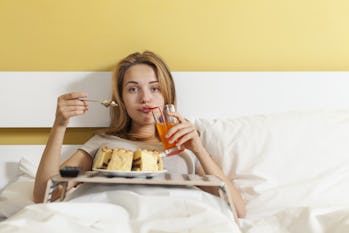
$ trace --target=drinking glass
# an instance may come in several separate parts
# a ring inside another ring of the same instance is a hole
[[[164,151],[166,155],[175,155],[180,153],[184,150],[184,146],[176,146],[176,142],[172,143],[169,143],[169,138],[164,137],[165,136],[170,128],[171,129],[174,125],[178,124],[178,122],[177,118],[168,114],[170,112],[175,112],[175,106],[171,104],[169,104],[164,106],[164,110],[158,107],[154,108],[152,112],[155,122],[157,130],[158,133],[164,148]]]

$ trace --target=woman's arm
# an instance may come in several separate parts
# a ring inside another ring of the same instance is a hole
[[[173,115],[179,120],[179,124],[173,127],[169,130],[167,135],[170,139],[170,143],[177,142],[177,145],[184,145],[188,149],[192,151],[198,159],[202,167],[201,173],[209,175],[215,175],[226,183],[227,191],[231,194],[237,214],[239,218],[245,217],[246,213],[245,205],[240,193],[237,188],[233,185],[232,181],[225,175],[221,169],[212,158],[202,144],[198,133],[194,126],[190,122],[186,120],[180,115],[177,113],[170,113]]]
[[[38,203],[43,201],[47,182],[50,177],[59,173],[59,166],[61,158],[61,149],[63,142],[64,137],[69,120],[72,117],[84,114],[87,111],[88,107],[87,103],[79,100],[81,98],[85,98],[87,95],[84,93],[77,92],[63,95],[58,97],[55,121],[52,128],[44,151],[36,174],[35,182],[34,186],[33,195],[34,202]],[[80,166],[84,169],[88,166],[89,162],[87,156],[81,156],[82,152],[78,151],[74,155],[70,161],[70,165]]]
[[[202,148],[197,151],[193,151],[193,152],[197,157],[202,167],[202,171],[199,171],[199,174],[203,175],[202,173],[209,175],[214,175],[223,180],[226,186],[228,192],[230,193],[233,200],[236,211],[239,218],[242,218],[246,216],[246,211],[245,207],[244,202],[239,191],[233,184],[230,178],[225,175],[221,169],[208,153],[204,147],[202,145]],[[208,189],[207,191],[216,195],[217,195],[216,191]]]

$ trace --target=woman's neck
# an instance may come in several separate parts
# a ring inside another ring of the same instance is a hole
[[[145,126],[136,126],[138,127],[133,126],[127,136],[128,136],[128,139],[136,141],[142,141],[146,142],[155,143],[160,142],[160,141],[156,133],[154,125],[147,125]]]

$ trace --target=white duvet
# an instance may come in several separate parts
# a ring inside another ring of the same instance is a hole
[[[240,224],[243,232],[246,233],[349,233],[349,206],[337,207],[324,207],[320,208],[310,207],[302,207],[286,208],[270,215],[258,218],[253,220],[249,219],[240,220]]]
[[[263,216],[239,220],[240,228],[232,220],[232,215],[225,203],[215,197],[198,190],[178,188],[133,186],[117,186],[99,185],[95,187],[86,185],[73,193],[66,202],[60,202],[44,204],[29,205],[8,219],[0,223],[0,232],[5,233],[9,232],[13,233],[22,232],[30,233],[35,232],[86,232],[159,233],[181,232],[202,233],[239,232],[248,233],[345,233],[349,232],[349,205],[333,207],[289,207],[270,210],[268,215],[266,211]]]
[[[233,221],[233,216],[226,203],[216,197],[197,189],[173,187],[157,187],[116,185],[106,185],[84,184],[71,194],[66,202],[31,205],[26,207],[0,224],[0,232],[4,233],[27,232],[115,232],[129,233],[182,232],[201,233],[222,232],[240,232],[237,226]]]
[[[107,185],[85,185],[80,187],[69,196],[67,201],[45,204],[29,205],[8,219],[0,223],[0,232],[4,233],[29,232],[85,232],[159,233],[181,232],[202,233],[239,232],[248,233],[345,233],[349,232],[349,205],[345,204],[335,207],[308,207],[281,207],[270,209],[261,215],[255,215],[245,219],[239,219],[240,228],[232,221],[233,216],[226,204],[216,197],[196,189],[187,188],[132,186],[121,185],[117,186]]]

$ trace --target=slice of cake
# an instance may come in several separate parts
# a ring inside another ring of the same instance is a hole
[[[106,169],[107,166],[111,158],[112,153],[112,149],[111,149],[107,146],[102,146],[104,147],[100,147],[95,156],[95,160],[93,165],[93,169]]]
[[[137,171],[160,171],[163,169],[162,164],[162,160],[159,153],[156,151],[150,151],[146,150],[138,149],[134,154],[132,170]]]
[[[119,149],[115,148],[112,153],[111,158],[107,167],[107,170],[129,171],[131,171],[132,166],[133,158],[134,153],[133,152],[129,150]]]

